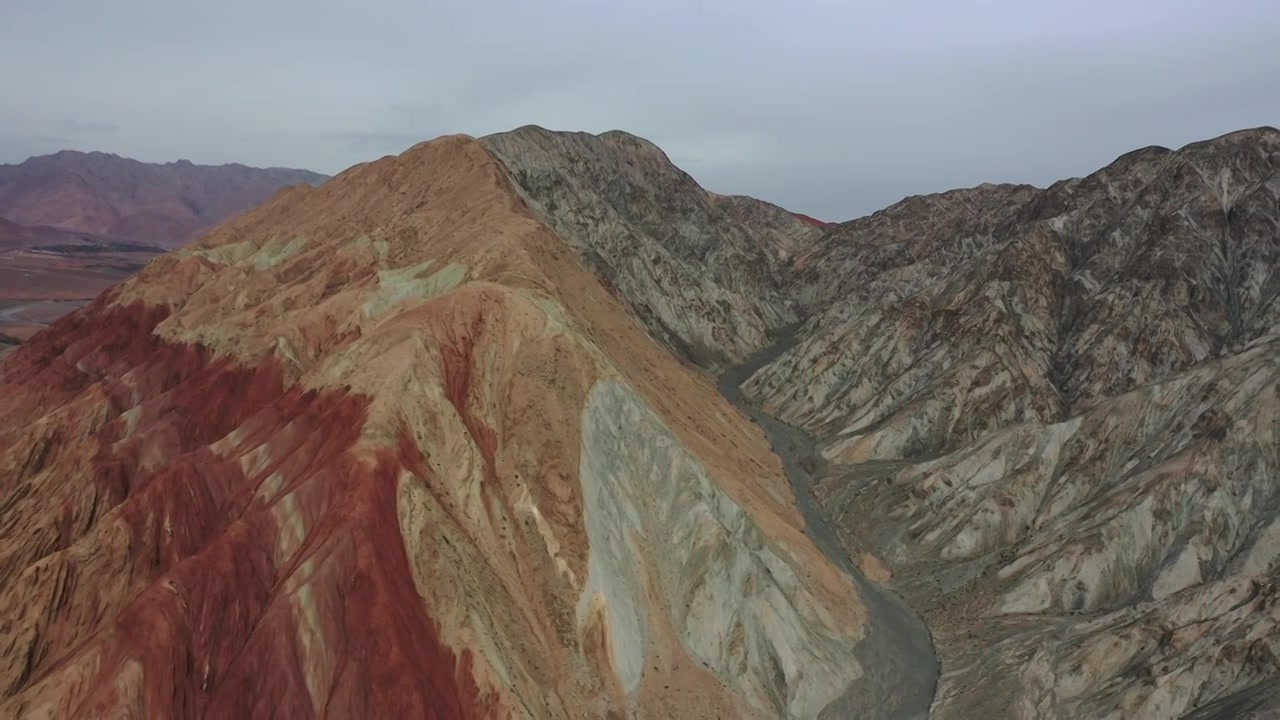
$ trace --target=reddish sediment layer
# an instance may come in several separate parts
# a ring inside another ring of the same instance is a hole
[[[228,717],[285,716],[470,718],[492,714],[469,674],[469,662],[442,646],[429,613],[413,584],[395,513],[396,482],[406,463],[424,469],[412,442],[371,454],[356,447],[368,399],[348,392],[284,387],[282,369],[273,361],[251,369],[199,346],[169,344],[151,332],[169,313],[157,307],[108,308],[109,294],[16,351],[0,368],[0,385],[22,390],[0,406],[0,506],[4,506],[0,573],[2,603],[24,603],[39,619],[0,630],[0,711],[7,715],[44,710],[57,716]]]
[[[837,223],[833,223],[819,220],[805,214],[793,212],[792,214],[797,218],[816,227],[825,228],[833,227]]]

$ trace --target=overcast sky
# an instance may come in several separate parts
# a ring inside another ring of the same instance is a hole
[[[729,1],[479,0],[446,3],[403,0],[227,0],[193,3],[171,0],[2,0],[0,15],[0,163],[67,148],[104,150],[144,160],[304,167],[329,173],[445,133],[485,134],[526,124],[598,132],[618,127],[651,139],[710,190],[755,195],[825,219],[848,219],[914,194],[991,181],[1046,182],[1089,172],[1131,149],[1155,143],[1173,147],[1244,127],[1280,123],[1280,0],[1076,0]]]

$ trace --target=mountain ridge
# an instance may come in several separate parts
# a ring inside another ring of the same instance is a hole
[[[867,631],[857,591],[806,537],[780,467],[757,428],[728,405],[709,378],[678,362],[579,263],[571,248],[534,215],[497,157],[474,139],[453,136],[359,167],[318,188],[296,188],[168,255],[4,357],[0,384],[30,393],[0,418],[0,487],[15,509],[5,537],[28,537],[0,561],[10,597],[62,594],[49,619],[15,620],[21,634],[0,645],[6,711],[159,713],[173,701],[212,715],[252,713],[268,697],[276,710],[452,716],[607,714],[630,707],[654,716],[812,717],[824,708],[856,707],[867,672],[857,655]],[[174,675],[164,658],[185,652],[196,672]],[[117,578],[111,586],[58,580],[109,572]],[[245,554],[252,570],[225,575],[230,552]],[[146,562],[134,564],[120,533],[143,543]],[[274,648],[287,648],[275,673],[261,673]],[[73,508],[69,527],[57,522],[57,507]],[[90,467],[90,488],[72,481]],[[430,692],[450,700],[433,711]],[[105,548],[88,567],[85,552]],[[105,604],[114,615],[85,614]]]
[[[822,230],[772,204],[707,192],[653,144],[624,132],[564,134],[528,125],[506,134],[447,136],[345,171],[321,187],[293,186],[141,272],[0,359],[0,383],[22,401],[0,411],[0,496],[6,617],[0,647],[4,711],[154,714],[175,707],[238,716],[260,711],[409,714],[442,717],[844,717],[861,713],[918,718],[922,692],[932,717],[1178,717],[1228,708],[1254,712],[1280,696],[1280,540],[1280,454],[1280,275],[1280,132],[1258,128],[1167,152],[1129,152],[1095,173],[1041,187],[991,184],[905,200],[873,215]],[[942,677],[919,672],[921,652],[937,654]],[[913,621],[888,592],[906,599],[928,626]]]

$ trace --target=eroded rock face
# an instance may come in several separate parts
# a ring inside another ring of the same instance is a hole
[[[1274,707],[1280,667],[1273,586],[1277,579],[1280,442],[1280,131],[1262,127],[1171,150],[1148,148],[1123,156],[1102,171],[1043,189],[989,187],[911,201],[835,231],[803,262],[798,293],[833,304],[800,327],[795,346],[742,385],[743,395],[817,436],[828,464],[816,493],[854,555],[883,561],[897,590],[924,613],[941,653],[944,672],[932,710],[934,717],[1209,717]],[[913,204],[929,208],[927,217],[894,218]]]
[[[741,223],[688,175],[672,164],[660,149],[648,141],[617,130],[597,135],[549,131],[533,125],[482,139],[503,161],[537,213],[579,253],[584,263],[638,316],[653,336],[696,363],[716,369],[738,363],[765,344],[769,333],[797,319],[791,302],[779,292],[783,277],[776,251],[780,220],[757,226]],[[797,220],[781,233],[799,232]]]
[[[1063,423],[1016,425],[939,459],[883,474],[879,482],[831,477],[822,493],[852,524],[863,523],[865,539],[897,569],[901,589],[921,608],[959,670],[944,675],[935,710],[940,717],[967,717],[1019,697],[1017,717],[1041,717],[1052,712],[1091,717],[1173,717],[1253,692],[1254,685],[1274,683],[1280,668],[1280,640],[1270,589],[1280,571],[1279,494],[1275,481],[1280,472],[1280,339],[1272,334],[1241,353],[1119,396]]]
[[[1074,416],[1102,400],[1242,348],[1280,321],[1280,247],[1275,238],[1280,219],[1279,131],[1261,129],[1236,133],[1178,150],[1148,149],[1129,154],[1087,178],[1062,182],[1042,192],[1018,186],[989,186],[912,200],[835,230],[805,262],[796,292],[821,299],[828,309],[806,321],[795,348],[749,381],[743,392],[773,413],[823,438],[827,458],[841,463],[936,456],[993,430],[1026,420],[1049,422]]]
[[[844,223],[826,225],[823,236],[794,257],[797,274],[789,290],[817,310],[825,310],[831,302],[846,301],[851,295],[861,301],[889,301],[906,297],[954,265],[990,248],[1000,235],[1019,219],[1027,203],[1038,196],[1039,190],[1029,185],[986,184],[972,188],[959,189],[933,195],[913,196],[869,216]]]
[[[683,651],[716,674],[728,686],[756,706],[776,708],[788,717],[815,717],[862,673],[854,648],[861,635],[844,632],[794,571],[795,560],[770,543],[748,513],[712,482],[698,461],[685,452],[659,418],[619,383],[604,380],[590,392],[585,411],[581,476],[585,495],[584,520],[591,549],[586,587],[579,603],[579,617],[600,611],[609,615],[610,647],[627,648],[629,654],[613,657],[627,690],[634,690],[641,680],[647,624],[645,596],[656,596]],[[646,573],[645,539],[658,540],[666,547],[666,558]]]
[[[807,539],[781,468],[761,432],[719,395],[711,378],[695,372],[654,341],[527,204],[500,161],[475,139],[450,136],[347,172],[320,188],[294,189],[183,249],[169,254],[0,360],[0,674],[0,715],[44,717],[690,717],[815,717],[861,675],[866,629],[860,590]],[[761,323],[768,305],[740,294],[744,316]]]
[[[1178,596],[1146,601],[1096,617],[1037,626],[990,647],[983,658],[946,679],[933,712],[940,717],[968,717],[1000,714],[1015,717],[1069,716],[1107,718],[1155,717],[1268,717],[1260,711],[1275,711],[1280,695],[1276,681],[1279,615],[1274,577],[1235,577],[1199,585]]]
[[[793,213],[773,204],[750,197],[738,195],[720,195],[712,193],[711,197],[714,203],[732,218],[745,227],[753,231],[776,265],[787,268],[794,258],[811,250],[824,235],[823,230],[831,225],[806,216]]]

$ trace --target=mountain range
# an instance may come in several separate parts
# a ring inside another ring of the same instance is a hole
[[[328,177],[311,171],[282,168],[253,168],[238,164],[214,166],[194,164],[185,160],[163,164],[150,164],[102,152],[61,151],[56,154],[33,157],[17,165],[0,165],[0,216],[19,225],[50,227],[174,247],[231,216],[260,204],[282,187],[298,184],[319,184]]]
[[[853,222],[824,224],[752,198],[709,193],[650,142],[625,132],[573,133],[528,126],[484,138],[450,135],[348,170],[319,186],[295,185],[142,268],[0,360],[0,467],[0,714],[21,717],[206,717],[669,718],[1263,717],[1280,704],[1280,594],[1280,130],[1256,127],[1175,149],[1142,148],[1089,175],[1048,186],[989,185],[912,198]]]

